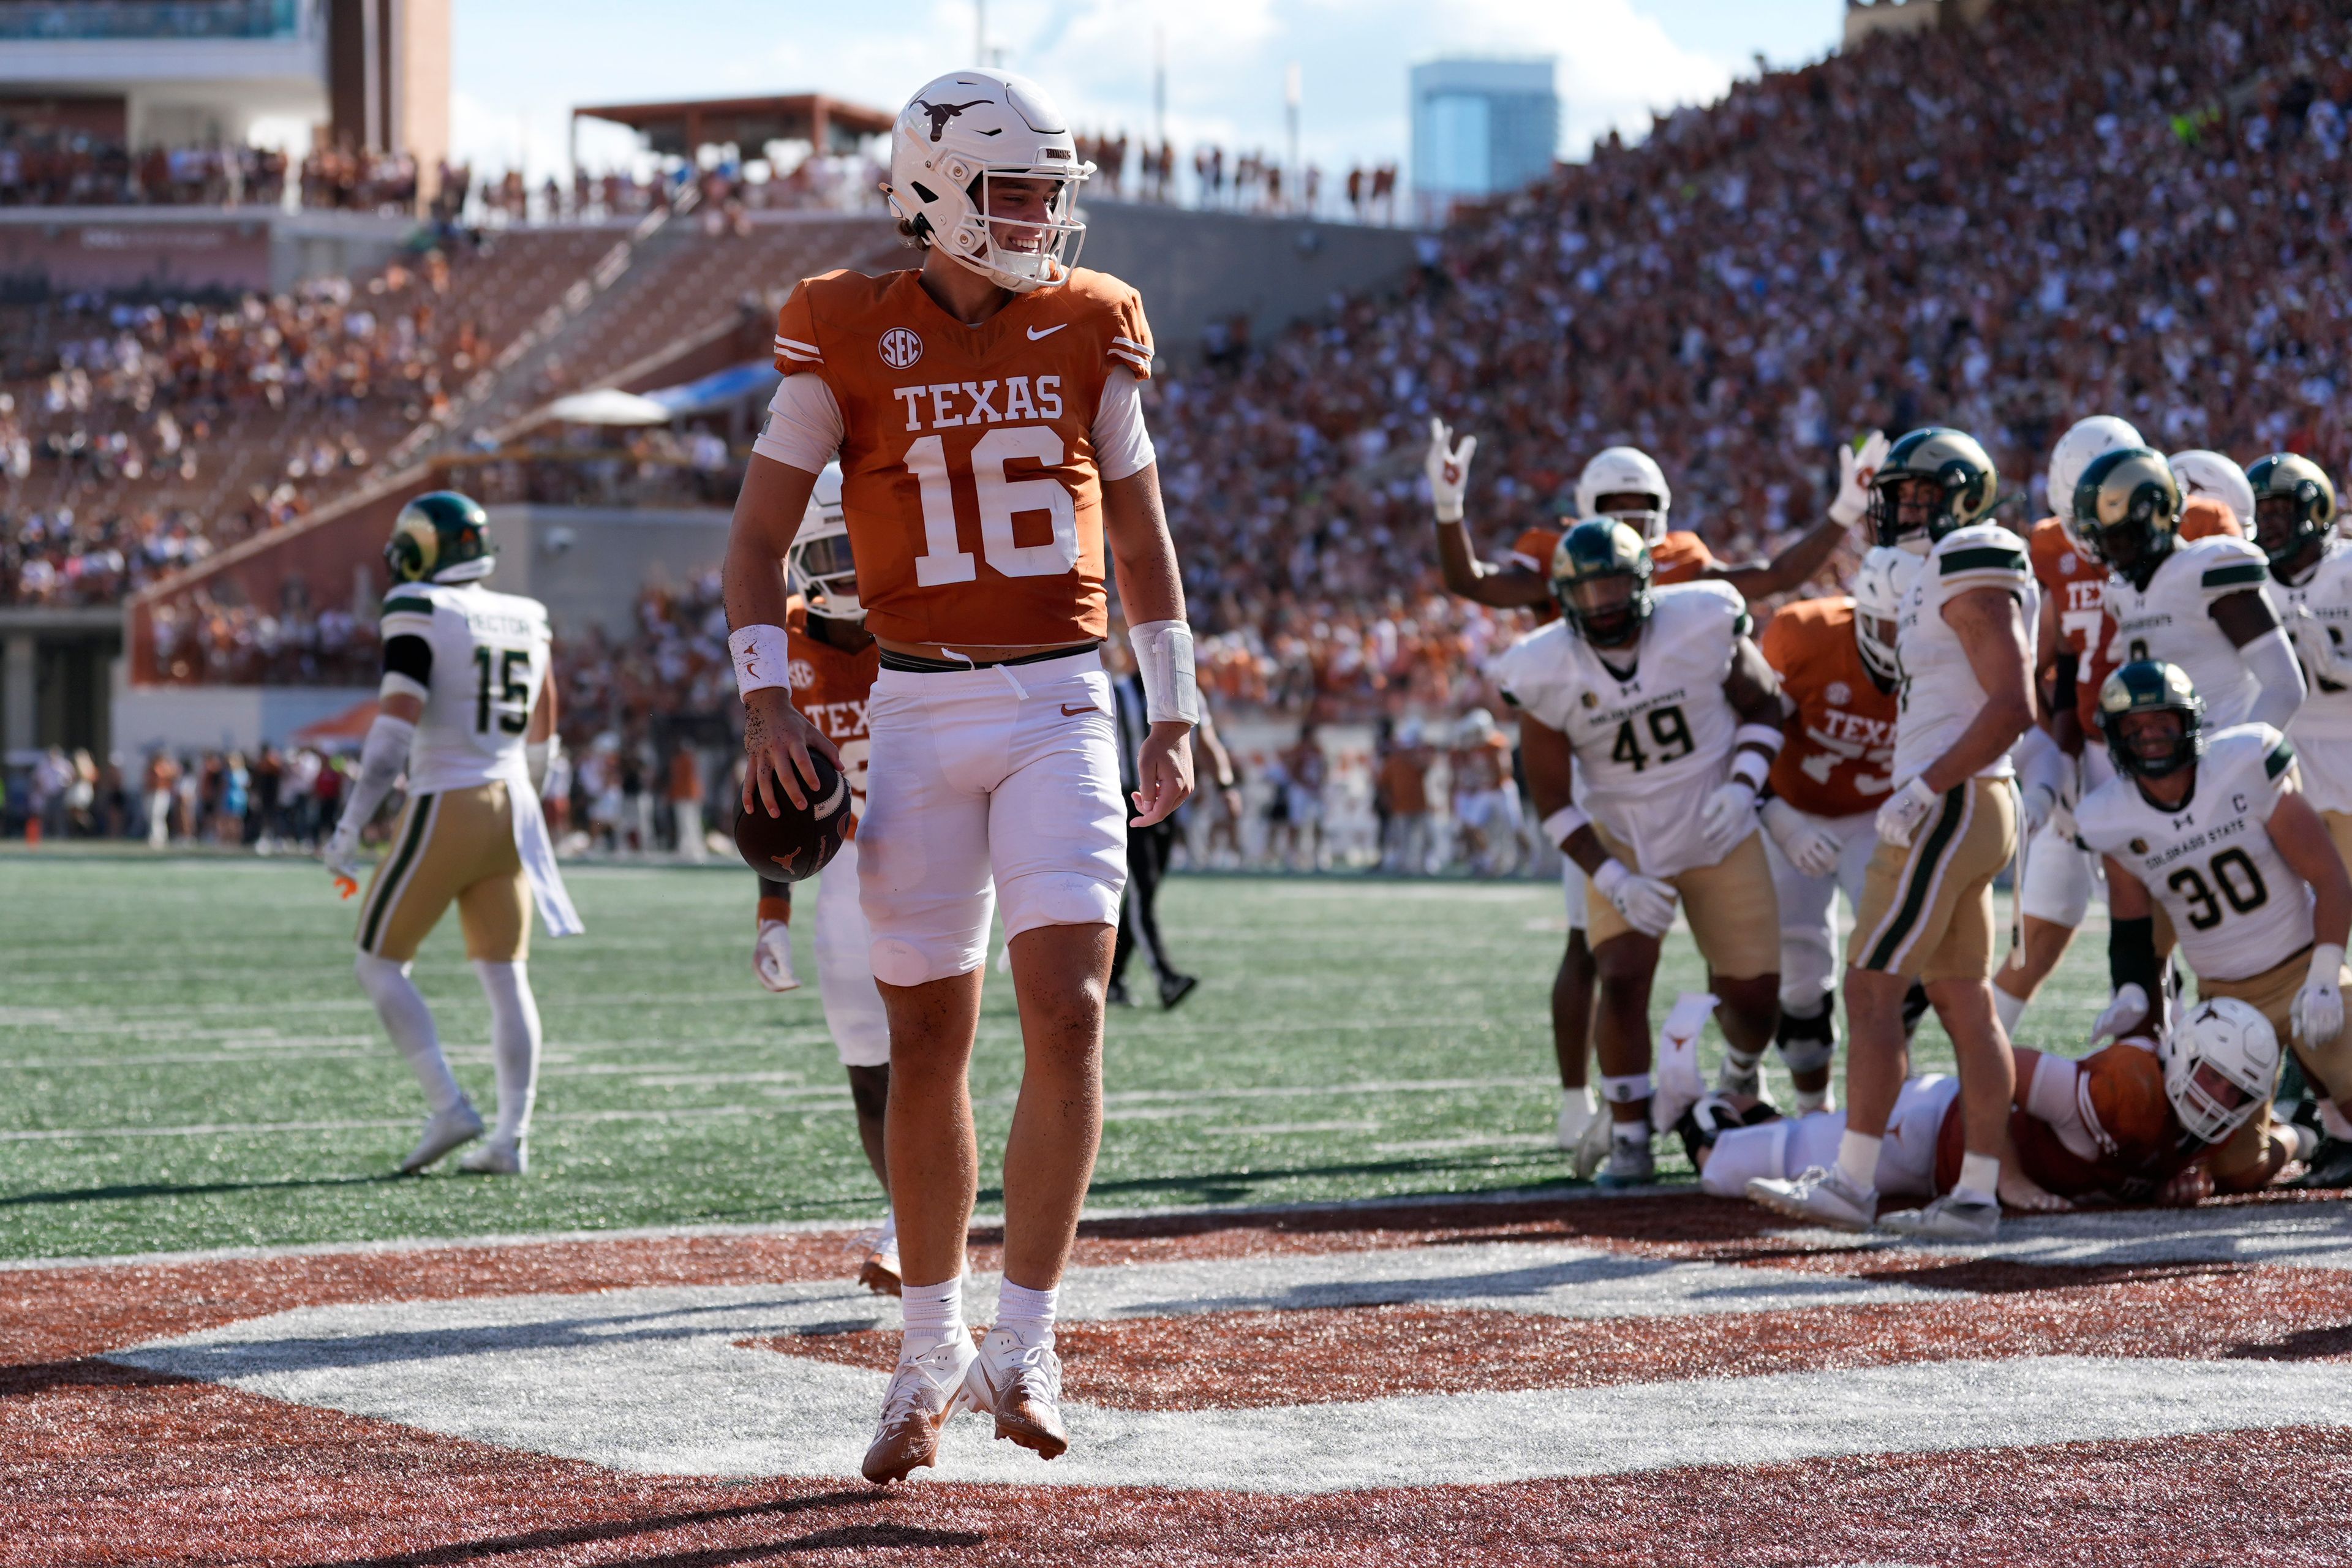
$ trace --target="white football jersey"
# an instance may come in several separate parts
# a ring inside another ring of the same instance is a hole
[[[2084,847],[2110,857],[2137,878],[2169,916],[2188,966],[2203,981],[2240,981],[2282,964],[2314,941],[2313,896],[2308,885],[2282,858],[2265,829],[2273,809],[2295,780],[2295,750],[2278,731],[2250,723],[2214,733],[2198,766],[2193,790],[2179,808],[2168,812],[2150,804],[2133,777],[2118,776],[2088,795],[2076,808],[2077,832]]]
[[[1751,626],[1744,600],[1735,589],[1709,581],[1655,589],[1655,605],[1634,649],[1607,657],[1630,661],[1631,672],[1622,677],[1564,621],[1554,621],[1503,653],[1492,673],[1507,700],[1538,721],[1565,734],[1573,744],[1584,807],[1601,827],[1631,849],[1641,872],[1664,877],[1714,863],[1697,826],[1705,797],[1727,778],[1739,721],[1724,692],[1738,640]]]
[[[413,795],[466,788],[496,779],[512,781],[529,777],[523,747],[530,716],[549,671],[550,633],[546,607],[535,599],[493,592],[477,583],[455,584],[416,583],[395,585],[384,598],[381,635],[384,641],[407,634],[425,637],[432,655],[428,692],[410,754],[408,790]]]
[[[2153,574],[2146,592],[2110,574],[2104,602],[2116,631],[2108,654],[2113,666],[2145,658],[2161,659],[2183,668],[2204,703],[2205,721],[2210,731],[2245,723],[2260,692],[2259,683],[2236,647],[2210,616],[2213,601],[2252,589],[2260,593],[2269,580],[2266,559],[2255,547],[2235,537],[2218,535],[2179,543]]]
[[[2000,588],[2016,597],[2027,630],[2029,660],[2038,616],[2038,595],[2030,569],[2025,541],[1998,524],[1978,523],[1954,531],[1930,545],[1905,595],[1897,632],[1897,660],[1901,676],[1892,778],[1899,784],[1921,773],[1957,742],[1988,701],[1958,634],[1943,616],[1946,606],[1964,593],[1985,587]],[[2012,766],[2006,753],[1981,776],[2011,777]]]
[[[2288,733],[2299,752],[2303,788],[2315,807],[2326,811],[2352,814],[2352,688],[2311,675],[2312,662],[2307,650],[2304,656],[2309,695],[2290,723]],[[2352,655],[2352,542],[2331,537],[2320,561],[2300,585],[2273,580],[2270,591],[2282,608],[2282,617],[2300,647],[2315,637],[2327,637],[2340,658]],[[2297,606],[2308,611],[2308,622],[2294,613]]]

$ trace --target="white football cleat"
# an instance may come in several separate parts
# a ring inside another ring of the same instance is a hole
[[[1937,1197],[1920,1208],[1898,1211],[1880,1217],[1877,1224],[1887,1231],[1912,1238],[1969,1242],[1989,1242],[1996,1239],[2001,1213],[1999,1202],[1957,1192]]]
[[[1638,1142],[1617,1140],[1612,1135],[1608,1159],[1595,1179],[1596,1184],[1603,1188],[1622,1188],[1648,1185],[1655,1180],[1654,1151],[1647,1140]]]
[[[1601,1110],[1593,1100],[1590,1089],[1562,1089],[1555,1132],[1555,1145],[1563,1152],[1573,1152],[1579,1147],[1586,1129],[1594,1120],[1604,1120]]]
[[[996,1438],[1011,1441],[1050,1460],[1066,1452],[1069,1441],[1058,1412],[1062,1369],[1049,1331],[1034,1342],[1008,1329],[995,1327],[986,1335],[963,1383],[964,1400],[970,1408],[993,1415]]]
[[[935,1465],[940,1430],[949,1415],[968,1405],[967,1375],[979,1355],[968,1335],[961,1332],[921,1356],[901,1360],[891,1376],[877,1434],[862,1462],[862,1474],[870,1481],[883,1486],[904,1479],[915,1468]]]
[[[467,1152],[460,1161],[460,1168],[469,1173],[490,1175],[522,1175],[527,1173],[528,1166],[527,1146],[523,1139],[495,1139]]]
[[[461,1098],[455,1106],[428,1117],[419,1142],[397,1167],[402,1173],[416,1173],[457,1148],[480,1137],[486,1128],[481,1117],[470,1101]]]
[[[1855,1189],[1839,1168],[1814,1166],[1794,1179],[1759,1177],[1748,1181],[1745,1194],[1751,1201],[1790,1217],[1856,1233],[1873,1228],[1876,1199],[1874,1189]]]
[[[774,994],[782,994],[800,988],[802,984],[793,970],[790,929],[786,921],[763,919],[759,922],[753,953],[754,973],[764,988]]]
[[[1571,1168],[1578,1180],[1590,1181],[1611,1154],[1612,1116],[1604,1102],[1586,1123],[1573,1152]]]
[[[886,1220],[885,1224],[860,1233],[848,1243],[847,1250],[860,1259],[856,1281],[874,1293],[896,1297],[903,1294],[902,1274],[895,1226]]]

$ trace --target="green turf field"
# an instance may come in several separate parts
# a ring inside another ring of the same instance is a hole
[[[390,1237],[875,1216],[879,1198],[856,1144],[845,1083],[822,1022],[804,923],[799,932],[803,991],[772,997],[750,973],[751,887],[740,870],[582,866],[570,878],[590,935],[537,946],[532,967],[548,1040],[530,1177],[499,1183],[447,1173],[389,1179],[422,1114],[415,1080],[382,1034],[350,971],[352,905],[337,903],[315,863],[42,852],[0,858],[0,1253],[20,1258]],[[1180,1011],[1116,1010],[1107,1054],[1108,1124],[1092,1202],[1108,1208],[1288,1202],[1553,1186],[1570,1179],[1548,1136],[1556,1104],[1545,1006],[1563,928],[1557,884],[1479,885],[1331,878],[1178,878],[1162,901],[1171,947],[1205,982]],[[468,1090],[490,1110],[488,1016],[451,920],[422,952],[416,972]],[[1009,981],[992,973],[975,1072],[984,1172],[992,1175],[1019,1072]],[[2024,1042],[2072,1049],[2105,994],[2102,940],[2080,944],[2022,1030]],[[1675,937],[1656,1005],[1700,979],[1686,937]],[[1945,1058],[1931,1026],[1921,1060]],[[1662,1143],[1664,1171],[1685,1169]]]

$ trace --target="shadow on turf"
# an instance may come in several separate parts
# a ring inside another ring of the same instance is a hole
[[[0,1208],[77,1203],[89,1201],[363,1185],[401,1182],[407,1179],[397,1172],[370,1174],[267,1181],[173,1184],[152,1183],[34,1192],[0,1197]]]
[[[1428,1175],[1459,1172],[1471,1163],[1485,1168],[1522,1157],[1505,1154],[1475,1160],[1420,1159],[1345,1163],[1297,1167],[1278,1167],[1094,1181],[1089,1189],[1089,1197],[1101,1198],[1114,1194],[1148,1195],[1185,1194],[1205,1203],[1224,1204],[1247,1201],[1263,1184],[1289,1180],[1341,1176]],[[1485,1196],[1553,1191],[1574,1184],[1562,1175],[1541,1181],[1480,1190]],[[1388,1198],[1460,1195],[1455,1189],[1433,1187],[1425,1194],[1382,1194]],[[978,1196],[982,1205],[1002,1205],[1002,1189],[986,1188]],[[1548,1153],[1527,1160],[1554,1158]]]
[[[307,1568],[431,1568],[559,1547],[611,1542],[672,1530],[793,1514],[814,1509],[868,1506],[886,1495],[872,1489],[835,1491],[729,1508],[710,1509],[553,1529],[460,1542],[395,1554],[315,1563]],[[785,1553],[858,1548],[952,1549],[982,1545],[986,1538],[980,1532],[940,1531],[886,1522],[835,1527],[789,1539],[642,1556],[605,1559],[607,1568],[719,1568]]]

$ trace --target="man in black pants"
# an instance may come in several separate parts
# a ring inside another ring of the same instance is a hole
[[[1133,1005],[1123,977],[1130,956],[1140,944],[1156,975],[1160,1000],[1164,1009],[1173,1009],[1198,984],[1197,977],[1178,972],[1167,955],[1156,918],[1156,900],[1178,832],[1176,821],[1170,819],[1129,830],[1129,879],[1122,898],[1108,1001],[1116,1005]],[[1113,637],[1104,646],[1122,668],[1112,682],[1123,795],[1137,789],[1138,750],[1150,729],[1142,684],[1118,639]],[[1217,738],[1204,702],[1195,738],[1221,791],[1232,792],[1235,784],[1231,762]]]

